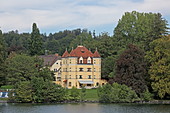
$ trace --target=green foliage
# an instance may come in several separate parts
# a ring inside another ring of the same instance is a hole
[[[64,99],[65,93],[65,89],[63,88],[59,85],[57,85],[51,82],[52,81],[44,80],[45,79],[41,77],[37,78],[35,77],[31,80],[33,92],[33,102],[39,103],[46,102],[56,102],[63,101]]]
[[[146,64],[144,60],[144,52],[138,48],[139,47],[133,45],[129,45],[127,50],[124,51],[120,56],[116,63],[116,76],[114,78],[115,81],[120,84],[124,84],[133,89],[138,94],[139,94],[145,91],[147,87],[145,82],[146,68],[145,70]]]
[[[30,55],[33,55],[31,56],[36,55],[41,55],[43,52],[42,45],[43,47],[43,43],[42,40],[43,42],[41,35],[40,37],[39,29],[37,27],[36,23],[33,23],[31,37],[29,44],[29,51]]]
[[[119,21],[114,31],[114,35],[116,39],[119,46],[122,46],[122,48],[126,48],[126,45],[130,44],[134,44],[146,50],[149,50],[149,43],[156,39],[161,38],[161,35],[163,35],[167,34],[167,21],[163,19],[161,14],[159,13],[141,13],[134,11],[130,12],[126,12]]]
[[[146,56],[145,57],[150,64],[149,73],[151,81],[151,86],[152,88],[157,94],[160,98],[164,98],[166,94],[170,95],[170,74],[169,76],[170,70],[170,36],[168,37],[167,37],[159,39],[153,41],[150,45],[151,50],[147,52]]]
[[[136,93],[128,87],[125,85],[121,85],[117,83],[113,83],[112,85],[108,84],[107,84],[103,86],[98,88],[99,101],[104,102],[110,102],[108,103],[113,102],[133,102],[139,100],[139,99]]]
[[[114,58],[117,56],[108,56],[110,57],[106,57],[106,58],[102,60],[102,66],[101,64],[102,68],[102,77],[105,78],[113,78],[115,75],[115,63],[117,58]]]
[[[32,94],[32,83],[31,85],[30,81],[21,81],[23,82],[18,82],[15,87],[15,101],[18,102],[32,102],[33,101]]]
[[[20,81],[27,81],[31,80],[31,77],[36,76],[38,76],[38,70],[39,70],[37,66],[39,63],[40,62],[35,60],[38,60],[34,57],[31,57],[23,54],[21,55],[15,55],[11,57],[9,57],[6,61],[7,72],[8,72],[6,76],[7,76],[7,80],[8,84],[9,84],[13,85]]]
[[[149,101],[153,99],[153,94],[151,94],[147,89],[145,92],[140,95],[142,96],[140,96],[142,100],[147,101]]]
[[[70,98],[71,96],[70,100],[74,100],[75,101],[80,100],[80,94],[79,90],[75,87],[73,86],[70,92]]]
[[[80,94],[80,101],[81,101],[85,100],[86,94],[86,88],[84,87],[82,87]]]
[[[5,50],[5,45],[2,33],[1,29],[0,32],[0,86],[5,84],[6,82],[5,78],[6,80],[5,75],[6,77],[5,72],[5,65],[4,65],[6,53]]]
[[[113,94],[112,91],[112,86],[109,84],[107,84],[103,86],[101,88],[101,85],[98,89],[98,91],[99,101],[104,102],[111,102],[115,99],[112,99],[116,97],[116,95],[111,95]]]

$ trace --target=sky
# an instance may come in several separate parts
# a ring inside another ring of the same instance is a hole
[[[122,15],[126,12],[136,11],[141,12],[146,12],[161,13],[164,19],[166,19],[170,24],[170,0],[0,0],[0,29],[4,32],[8,32],[13,30],[17,30],[21,33],[26,32],[32,32],[32,23],[36,23],[41,33],[47,33],[45,34],[53,33],[65,30],[73,30],[79,28],[83,29],[87,29],[91,31],[95,30],[96,34],[102,33],[103,32],[107,32],[111,35],[113,35],[113,31],[117,24],[119,19],[121,19]]]

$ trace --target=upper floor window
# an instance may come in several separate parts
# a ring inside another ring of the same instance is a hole
[[[79,68],[79,71],[83,71],[83,68]]]
[[[83,64],[83,58],[81,56],[79,59],[79,63],[82,64]]]
[[[94,60],[93,63],[96,64],[96,60]]]
[[[88,75],[88,79],[91,79],[91,75]]]
[[[91,68],[87,68],[87,71],[90,72],[91,72]]]
[[[87,59],[87,63],[90,64],[91,62],[91,58],[89,56]]]
[[[82,79],[82,75],[79,75],[79,79]]]
[[[54,69],[54,72],[57,72],[57,69]]]

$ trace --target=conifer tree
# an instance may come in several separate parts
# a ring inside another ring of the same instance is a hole
[[[31,56],[35,55],[39,55],[43,53],[42,46],[43,42],[42,41],[42,37],[40,35],[39,29],[37,27],[36,23],[33,23],[31,37],[31,39],[29,43],[29,49],[30,55],[33,55]]]
[[[4,65],[5,57],[5,44],[3,40],[3,37],[1,29],[0,31],[0,86],[5,84],[5,69]]]

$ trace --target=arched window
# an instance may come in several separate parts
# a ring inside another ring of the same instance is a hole
[[[69,86],[71,87],[71,82],[69,82]]]
[[[91,58],[89,56],[87,59],[87,63],[90,64],[91,64]]]
[[[83,64],[83,58],[81,56],[79,59],[79,63],[82,64]]]

